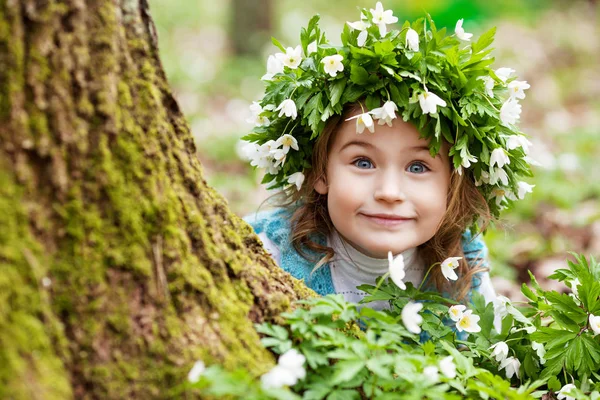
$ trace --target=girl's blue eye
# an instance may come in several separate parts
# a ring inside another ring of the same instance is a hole
[[[429,168],[422,163],[420,162],[413,162],[415,163],[410,164],[408,168],[408,172],[417,174],[421,174],[425,172],[429,171]]]
[[[356,166],[361,169],[369,169],[373,167],[373,165],[371,161],[367,159],[363,158],[361,158],[356,160],[352,163]]]

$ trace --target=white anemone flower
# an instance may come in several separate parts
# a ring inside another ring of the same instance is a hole
[[[508,356],[509,352],[509,348],[507,344],[503,341],[501,341],[496,343],[489,348],[489,350],[494,350],[491,354],[491,356],[496,358],[496,361],[500,363],[504,361]]]
[[[529,147],[533,145],[532,144],[525,136],[521,135],[510,135],[506,141],[506,146],[508,150],[512,150],[518,148],[518,147],[522,147],[525,154],[529,154]]]
[[[542,343],[537,343],[539,342],[532,341],[531,346],[533,350],[535,350],[540,360],[540,364],[545,364],[546,360],[544,358],[546,351]]]
[[[273,159],[275,162],[273,166],[274,167],[276,168],[283,165],[284,164],[287,157],[287,152],[286,152],[282,149],[276,148],[278,149],[271,150],[271,155]]]
[[[398,19],[397,17],[393,16],[393,10],[384,10],[381,2],[376,2],[376,9],[370,9],[371,13],[373,17],[372,20],[379,28],[380,34],[382,37],[386,35],[387,31],[387,24],[397,23]]]
[[[397,105],[392,101],[386,101],[383,106],[374,109],[370,111],[374,118],[378,120],[378,124],[381,125],[386,124],[391,127],[393,119],[397,118],[395,113],[398,109]]]
[[[509,93],[510,97],[520,99],[524,99],[526,96],[524,92],[524,90],[529,89],[530,85],[525,81],[520,81],[514,80],[508,84]]]
[[[428,366],[423,369],[423,376],[430,382],[434,383],[439,382],[440,378],[439,377],[439,371],[437,367],[433,366]]]
[[[273,55],[269,55],[267,62],[267,73],[261,77],[261,80],[272,80],[273,76],[279,73],[283,73],[284,69],[284,65],[280,59]]]
[[[478,158],[474,156],[469,153],[465,145],[460,151],[461,161],[461,166],[465,168],[469,168],[470,167],[472,163],[476,163]]]
[[[464,311],[466,310],[466,306],[462,305],[454,305],[450,307],[448,312],[451,319],[456,322],[459,321],[462,316]]]
[[[572,392],[571,391],[577,387],[573,384],[565,384],[557,393],[557,399],[560,400],[576,400],[576,398],[572,396],[570,396],[567,394]]]
[[[331,77],[335,77],[338,72],[344,71],[344,66],[342,62],[343,56],[338,54],[334,54],[336,55],[327,56],[323,58],[321,62],[324,64],[324,69],[326,73],[328,73]]]
[[[312,53],[317,52],[318,48],[317,41],[312,41],[307,47],[307,55],[311,55]]]
[[[270,122],[268,118],[260,115],[264,110],[258,102],[254,101],[250,106],[250,110],[251,116],[245,120],[246,122],[254,124],[256,127],[265,126],[269,126]]]
[[[526,193],[531,193],[535,185],[531,185],[525,182],[521,181],[517,183],[518,187],[517,197],[522,200],[525,196]]]
[[[508,184],[508,176],[506,172],[503,168],[491,168],[489,174],[489,183],[493,185],[498,184],[496,183],[501,182],[503,186],[507,186]]]
[[[439,367],[441,372],[448,378],[452,379],[456,377],[456,365],[454,364],[453,357],[451,356],[447,356],[439,362]]]
[[[197,361],[189,372],[188,375],[188,380],[189,382],[194,383],[198,382],[200,378],[204,373],[206,369],[206,367],[203,361]]]
[[[500,120],[502,124],[508,127],[509,124],[515,124],[520,118],[521,110],[521,106],[515,98],[509,98],[502,106],[500,110]]]
[[[494,308],[494,313],[500,317],[501,318],[505,318],[508,314],[508,307],[510,307],[511,303],[510,299],[504,296],[500,295],[497,295],[493,302]]]
[[[389,273],[392,280],[401,290],[406,290],[406,286],[403,280],[405,276],[404,264],[403,255],[399,254],[394,258],[390,250],[388,253],[389,269]]]
[[[405,45],[410,51],[417,52],[419,51],[419,36],[417,32],[411,28],[409,28],[406,34],[406,38]]]
[[[495,71],[496,76],[504,82],[509,78],[511,74],[515,72],[515,70],[511,68],[503,67],[496,70]]]
[[[490,167],[494,167],[494,165],[496,165],[501,168],[505,165],[506,165],[510,164],[510,160],[506,152],[503,148],[498,147],[493,150],[490,157]]]
[[[296,119],[297,115],[297,110],[295,102],[291,99],[286,99],[274,110],[276,111],[280,111],[279,113],[279,117],[283,117],[281,116],[284,115],[287,117],[291,117],[292,119]]]
[[[356,118],[356,130],[357,134],[362,134],[365,128],[367,128],[373,134],[375,129],[373,119],[369,113],[362,113],[345,120],[348,121]]]
[[[485,171],[481,171],[481,175],[480,178],[475,181],[475,185],[478,187],[482,185],[483,184],[487,184],[490,182],[490,178],[489,173],[488,173]]]
[[[293,372],[279,365],[277,365],[268,372],[261,376],[261,384],[264,389],[278,388],[282,388],[284,386],[292,386],[296,384],[298,380],[294,375]]]
[[[495,83],[495,82],[493,78],[489,76],[482,76],[484,77],[479,77],[476,79],[481,80],[484,82],[484,86],[486,93],[489,97],[494,98],[493,87],[494,89]]]
[[[414,334],[421,334],[421,329],[419,325],[423,322],[423,318],[419,315],[419,311],[423,308],[423,303],[416,303],[410,302],[403,307],[401,314],[402,322],[408,331]]]
[[[305,179],[305,175],[301,172],[297,172],[290,175],[287,180],[288,183],[295,185],[298,191],[300,190]]]
[[[357,39],[357,45],[362,48],[365,44],[368,37],[368,32],[367,30],[369,26],[366,22],[365,22],[361,20],[360,21],[352,22],[347,22],[347,23],[352,29],[360,31],[360,32]]]
[[[448,280],[452,280],[454,281],[459,278],[454,270],[459,266],[459,261],[463,257],[450,257],[446,259],[441,263],[441,270],[444,277]]]
[[[497,206],[500,207],[505,198],[510,197],[507,195],[508,193],[505,189],[501,188],[494,188],[491,193],[491,195],[490,199],[494,199],[497,201],[495,201]]]
[[[286,155],[288,153],[290,148],[291,148],[297,151],[299,150],[298,142],[297,141],[292,135],[288,134],[285,134],[278,138],[276,142],[276,146],[278,147],[282,146],[282,149]]]
[[[504,359],[500,365],[499,369],[505,369],[506,378],[509,379],[516,375],[518,378],[519,376],[519,372],[521,364],[519,360],[513,357],[509,357],[505,359]]]
[[[294,48],[288,46],[285,53],[277,53],[276,56],[284,65],[291,69],[296,69],[300,64],[302,60],[302,47],[299,45]]]
[[[295,349],[292,348],[287,351],[281,355],[278,361],[278,365],[285,368],[289,370],[299,379],[304,379],[306,375],[306,372],[304,368],[304,364],[306,360],[305,356],[303,355]]]
[[[578,286],[582,284],[581,283],[579,279],[577,278],[574,280],[570,281],[572,294],[573,293],[576,296],[578,296]]]
[[[446,102],[434,93],[430,92],[426,90],[426,91],[418,95],[419,103],[423,114],[429,114],[427,113],[436,114],[437,112],[437,106],[446,107]]]
[[[462,28],[463,20],[464,19],[459,19],[456,24],[455,29],[455,33],[458,38],[465,41],[470,41],[470,40],[473,35],[472,33],[466,33],[463,27]]]
[[[592,314],[590,314],[589,319],[589,324],[593,331],[595,336],[599,334],[600,334],[600,316],[595,316]]]
[[[481,328],[478,324],[480,317],[472,313],[472,310],[466,310],[463,314],[459,321],[456,322],[456,327],[459,332],[465,331],[471,333],[480,332]]]

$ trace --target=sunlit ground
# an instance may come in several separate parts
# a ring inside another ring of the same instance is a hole
[[[550,1],[505,1],[501,2],[428,0],[419,2],[385,1],[385,8],[392,8],[400,20],[417,18],[429,12],[438,25],[453,30],[456,19],[465,18],[465,30],[478,34],[494,25],[498,27],[495,45],[496,67],[509,66],[516,69],[519,78],[532,84],[524,101],[521,127],[535,144],[531,155],[542,165],[535,168],[535,177],[528,182],[536,185],[534,193],[508,212],[496,227],[488,231],[485,238],[491,253],[494,284],[497,290],[514,298],[518,296],[518,284],[528,280],[526,269],[530,269],[538,276],[546,276],[563,264],[568,251],[600,256],[600,78],[600,36],[598,30],[598,12],[589,1],[554,2]],[[259,78],[265,71],[266,57],[276,51],[268,36],[259,37],[264,46],[254,57],[232,57],[227,32],[230,14],[230,3],[201,0],[150,0],[151,11],[157,25],[162,59],[171,84],[191,126],[208,182],[227,198],[232,209],[241,215],[254,211],[269,194],[259,186],[260,173],[253,171],[236,153],[237,140],[252,128],[246,121],[249,103],[261,97],[263,85]],[[322,14],[322,26],[334,44],[345,21],[355,21],[360,16],[356,6],[374,7],[374,3],[353,1],[335,2],[312,1],[294,2],[288,0],[273,2],[273,35],[286,45],[298,44],[300,27],[315,13]]]

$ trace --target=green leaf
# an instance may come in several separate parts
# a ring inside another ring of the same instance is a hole
[[[285,54],[286,50],[282,44],[281,46],[281,44],[276,38],[272,37],[271,36],[271,40],[273,44],[277,47],[283,52],[284,52]]]
[[[493,42],[496,31],[496,27],[494,27],[489,30],[480,36],[477,42],[472,44],[472,53],[475,54],[486,48],[488,46]]]
[[[343,93],[346,86],[346,79],[338,79],[332,86],[331,84],[330,93],[330,97],[331,105],[334,106],[338,103]]]
[[[349,381],[355,377],[365,366],[365,362],[362,360],[346,360],[338,362],[335,366],[335,372],[332,378],[331,383],[333,385],[337,385],[341,383]]]
[[[351,73],[350,78],[351,82],[352,82],[358,85],[365,85],[368,81],[369,75],[365,68],[357,64],[353,63],[351,63]]]

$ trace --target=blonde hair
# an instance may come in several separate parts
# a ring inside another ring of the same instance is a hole
[[[419,254],[427,266],[440,262],[449,257],[462,257],[458,270],[460,277],[456,284],[451,287],[443,276],[440,268],[433,268],[429,276],[429,282],[434,284],[438,291],[448,290],[455,299],[463,299],[469,292],[473,275],[484,270],[481,266],[484,260],[471,268],[465,260],[461,240],[463,232],[473,223],[475,217],[478,217],[479,225],[483,231],[491,219],[491,214],[485,199],[477,189],[472,178],[467,175],[453,172],[450,179],[446,211],[433,238],[417,247]],[[331,117],[315,143],[312,156],[312,168],[305,172],[305,180],[300,192],[294,188],[284,191],[282,205],[294,209],[291,220],[291,241],[295,249],[307,260],[316,262],[315,270],[330,261],[335,254],[333,249],[314,240],[316,235],[328,236],[335,229],[329,215],[327,207],[327,195],[319,194],[313,187],[321,179],[325,179],[329,153],[337,132],[346,117],[362,108],[359,102],[346,107],[341,115]],[[313,256],[320,253],[320,258]]]

